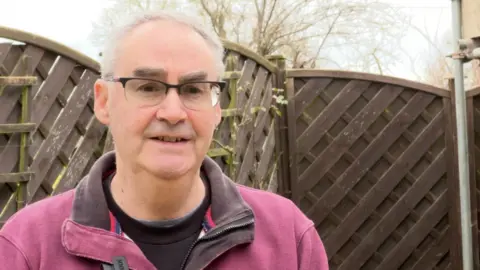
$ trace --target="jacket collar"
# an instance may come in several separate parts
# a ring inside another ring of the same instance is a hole
[[[68,252],[75,254],[83,254],[84,258],[90,255],[96,255],[101,256],[99,250],[104,251],[103,246],[99,243],[90,242],[91,234],[100,234],[113,240],[113,242],[122,243],[121,248],[124,244],[136,246],[132,243],[123,243],[123,239],[111,232],[110,231],[110,222],[109,211],[102,187],[102,181],[105,175],[115,169],[115,152],[109,152],[100,157],[93,165],[90,171],[79,183],[75,191],[71,217],[65,223],[63,227],[62,240]],[[253,211],[242,198],[235,184],[222,171],[216,162],[207,156],[202,163],[202,167],[209,181],[211,196],[211,215],[213,224],[217,227],[223,226],[240,217],[253,216]],[[109,262],[112,258],[110,255],[103,258],[95,258],[101,261]],[[253,239],[253,228],[250,233]],[[81,245],[73,243],[83,243]]]

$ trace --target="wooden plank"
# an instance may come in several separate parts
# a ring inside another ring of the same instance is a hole
[[[425,195],[440,179],[445,173],[445,149],[424,172],[419,178],[408,190],[394,205],[378,223],[364,238],[369,241],[362,241],[348,257],[343,264],[350,265],[363,265],[385,240],[398,226],[410,212]],[[336,244],[336,239],[328,238],[325,244],[329,248],[329,252],[337,253],[341,246]],[[394,252],[393,250],[390,254]]]
[[[269,74],[267,70],[260,66],[256,73],[253,85],[251,91],[249,99],[247,103],[246,112],[251,114],[253,109],[259,106],[260,105],[262,93],[264,92],[266,87],[268,83],[271,79]]]
[[[462,265],[461,236],[460,211],[458,165],[456,126],[455,107],[455,98],[454,91],[451,91],[451,99],[443,99],[445,120],[445,144],[448,151],[447,162],[450,166],[447,167],[447,195],[449,198],[449,214],[450,238],[451,236],[450,245],[450,259],[453,265],[458,266],[460,270]],[[448,84],[450,89],[454,89],[454,84],[453,80],[449,80]],[[470,102],[467,102],[467,106],[469,106]]]
[[[37,124],[37,128],[44,119],[50,109],[67,81],[76,63],[68,59],[61,57],[55,64],[52,68],[51,72],[37,92],[33,99],[33,113],[32,111],[33,122]]]
[[[65,172],[62,178],[53,191],[51,195],[55,195],[63,192],[75,187],[79,180],[93,154],[95,149],[102,138],[105,132],[107,132],[107,127],[101,123],[94,117],[92,117],[91,121],[87,128],[87,131],[78,147],[70,159],[67,170]]]
[[[5,173],[12,172],[14,169],[16,165],[19,158],[20,136],[20,134],[13,134],[9,139],[8,143],[4,146],[0,147],[1,151],[0,152],[0,173]]]
[[[298,118],[300,115],[311,102],[313,100],[323,91],[330,85],[333,79],[329,78],[311,78],[296,92],[294,100],[295,103],[296,113],[295,117]],[[358,85],[359,81],[350,81],[348,85],[352,86],[353,85]],[[349,86],[345,86],[339,93],[341,93],[346,88],[348,89]],[[357,90],[361,93],[365,90],[361,88]]]
[[[31,176],[35,175],[34,174],[33,172],[20,172],[16,173],[0,173],[0,183],[13,183],[26,182],[30,180]]]
[[[51,51],[45,51],[45,53],[41,61],[37,67],[37,71],[40,76],[44,79],[45,79],[49,76],[49,72],[52,66],[60,56],[56,53]]]
[[[325,193],[320,200],[319,199],[306,214],[314,219],[315,224],[319,224],[330,212],[357,183],[365,174],[369,172],[369,168],[383,155],[387,152],[390,147],[420,114],[425,108],[436,96],[421,92],[417,92],[412,98],[391,120],[377,136],[356,159],[348,168]]]
[[[321,139],[324,135],[338,120],[341,116],[358,98],[368,87],[371,83],[360,81],[351,81],[343,88],[340,91],[321,113],[317,116],[303,133],[297,135],[299,136],[295,140],[297,160],[301,160],[306,153]],[[383,90],[379,92],[383,95],[390,94],[389,86],[385,86]],[[392,94],[399,91],[395,90]],[[297,111],[295,118],[298,113]]]
[[[447,199],[446,192],[445,190],[416,223],[406,234],[395,247],[384,259],[378,267],[380,269],[398,269],[401,265],[418,245],[424,240],[431,231],[447,213]],[[341,265],[343,269],[350,269],[348,268],[343,268],[345,265]]]
[[[245,149],[247,142],[247,134],[249,133],[253,134],[254,128],[255,114],[251,110],[259,105],[260,101],[261,94],[265,86],[267,78],[267,71],[260,67],[256,75],[252,89],[252,92],[250,98],[244,107],[244,111],[242,119],[239,125],[240,129],[238,131],[237,136],[237,140],[236,144],[235,149]],[[252,135],[249,140],[255,140]]]
[[[13,45],[10,49],[1,67],[1,71],[2,75],[7,76],[11,75],[11,74],[15,67],[25,50],[26,46],[24,45]]]
[[[296,143],[297,135],[295,119],[295,110],[296,112],[295,103],[291,101],[294,97],[294,79],[289,77],[286,81],[286,89],[285,94],[288,101],[286,111],[287,117],[286,121],[287,133],[287,139],[285,140],[288,146],[288,174],[289,179],[290,177],[291,191],[291,199],[295,204],[300,205],[299,197],[298,178],[297,157],[296,150],[297,152]]]
[[[33,180],[28,183],[27,188],[27,204],[31,201],[37,190],[41,184],[52,162],[56,157],[71,130],[74,126],[76,121],[86,105],[92,93],[92,86],[97,77],[93,72],[86,70],[82,76],[81,83],[77,85],[69,100],[69,102],[57,118],[48,136],[40,147],[31,165],[31,170],[36,172]]]
[[[8,43],[0,43],[0,67],[3,67],[3,63],[5,59],[6,59],[9,52],[12,46],[12,43],[10,42],[6,42]],[[1,71],[0,74],[2,74]]]
[[[403,88],[387,85],[378,92],[373,99],[368,102],[368,103],[343,130],[334,140],[299,177],[299,188],[304,191],[309,190],[316,184],[317,180],[321,178],[338,160],[350,147],[368,128],[381,114],[390,103],[402,92]],[[311,138],[311,140],[316,140],[315,138]]]
[[[38,80],[37,77],[33,76],[0,76],[0,85],[4,85],[23,86],[27,86],[31,85],[36,84]]]
[[[353,80],[362,80],[369,81],[373,83],[380,83],[394,85],[426,92],[439,96],[445,97],[449,97],[450,93],[447,89],[440,88],[435,86],[396,77],[381,75],[383,76],[378,76],[377,74],[361,72],[349,71],[336,70],[318,69],[289,69],[287,72],[287,77],[292,77],[305,78],[316,77],[348,79]]]
[[[243,157],[243,161],[240,165],[240,167],[237,171],[235,182],[236,182],[242,185],[246,185],[248,180],[248,176],[250,172],[250,170],[252,170],[254,166],[254,157],[253,140],[250,140],[247,146],[246,145],[246,150]]]
[[[222,79],[224,80],[239,79],[241,77],[242,73],[243,72],[237,71],[227,71],[225,72],[224,73]]]
[[[277,68],[270,62],[267,59],[251,50],[237,43],[231,42],[224,39],[222,42],[227,49],[231,52],[236,52],[240,54],[249,60],[251,59],[271,72],[274,72]]]
[[[83,73],[85,69],[85,67],[77,64],[74,69],[70,75],[70,77],[72,81],[75,85],[79,83],[81,76]]]
[[[325,242],[335,243],[335,245],[343,245],[378,206],[391,192],[396,185],[402,180],[407,171],[411,169],[431,146],[443,133],[442,127],[444,118],[442,113],[438,113],[435,117],[412,143],[408,147],[396,161],[382,176],[378,181],[366,194],[335,230],[325,240]]]
[[[221,156],[229,156],[230,154],[230,152],[223,148],[211,148],[213,149],[209,149],[207,155],[213,158]]]
[[[31,99],[32,95],[31,91],[31,87],[24,86],[21,95],[21,113],[20,120],[22,124],[28,123],[30,121],[31,105]],[[30,134],[22,133],[20,140],[20,147],[18,164],[18,168],[19,172],[25,172],[29,166],[28,145],[28,139]],[[26,203],[25,199],[26,195],[26,191],[25,182],[20,182],[17,188],[16,193],[17,211],[25,207]]]
[[[449,252],[450,241],[451,239],[449,235],[449,229],[447,229],[441,234],[440,239],[436,239],[435,244],[431,245],[427,252],[424,253],[412,267],[411,270],[416,270],[435,269],[435,267],[438,262],[445,254]],[[451,254],[449,254],[450,259],[451,261]],[[459,267],[455,269],[460,269]]]
[[[270,131],[263,145],[261,158],[257,165],[255,172],[256,175],[258,179],[264,179],[267,177],[267,173],[274,158],[275,142],[275,131],[274,127],[275,123],[273,120],[270,126]]]
[[[28,45],[22,55],[20,59],[16,64],[10,76],[31,76],[35,70],[41,59],[44,53],[43,49]],[[8,117],[13,109],[16,105],[21,95],[21,91],[17,91],[3,96],[0,100],[0,123],[5,123]],[[21,60],[23,59],[29,59],[27,60]]]
[[[9,219],[16,212],[15,201],[15,197],[14,188],[13,191],[8,186],[4,185],[0,189],[0,207],[2,215],[0,217],[0,221],[2,220],[4,221]],[[15,182],[15,186],[17,185]]]
[[[35,123],[22,123],[20,124],[0,124],[0,134],[23,133],[25,133],[32,132],[35,128]]]
[[[245,93],[251,82],[257,63],[249,59],[247,59],[244,64],[243,68],[242,69],[242,74],[240,78],[237,83],[236,96],[236,107],[239,108],[243,108],[245,104],[246,100],[246,96]]]
[[[473,121],[475,107],[474,109],[473,98],[467,98],[466,102],[467,108],[466,107],[467,119],[467,132],[469,155],[469,164],[470,194],[471,222],[472,238],[477,240],[472,242],[473,258],[473,265],[475,269],[480,269],[480,253],[479,246],[478,217],[478,204],[477,200],[480,199],[477,190],[478,186],[477,182],[478,178],[476,174],[476,158],[474,154],[475,144],[474,138],[475,138],[474,122]]]
[[[38,191],[41,190],[45,192],[47,194],[51,194],[53,191],[53,187],[57,184],[58,184],[57,180],[60,181],[62,180],[64,175],[65,167],[69,165],[70,162],[76,162],[73,160],[67,159],[67,161],[65,164],[61,157],[60,156],[62,152],[60,150],[59,156],[56,157],[58,158],[53,159],[48,170],[43,179],[40,187],[37,189],[37,194],[39,193]],[[82,176],[77,176],[80,177]]]
[[[233,108],[231,109],[223,109],[221,110],[221,114],[222,118],[229,117],[237,116],[241,116],[243,111],[237,108]]]
[[[273,104],[272,103],[272,79],[268,79],[266,87],[263,90],[263,97],[261,102],[260,103],[259,107],[263,108],[258,111],[255,118],[254,128],[253,133],[253,137],[256,139],[260,137],[261,133],[263,133],[263,127],[266,125],[270,125],[270,123],[266,123],[267,119],[269,119],[270,113],[274,110],[272,110],[271,106],[275,106],[279,107],[283,105]]]
[[[280,195],[291,199],[292,192],[291,189],[293,179],[290,176],[290,168],[289,163],[290,159],[288,140],[288,123],[287,104],[278,105],[272,104],[278,107],[280,115],[273,113],[274,128],[273,132],[275,133],[275,153],[276,163],[269,182],[268,190],[272,191]],[[281,96],[287,101],[286,61],[285,57],[276,57],[272,58],[277,67],[277,72],[273,73],[274,77],[272,81],[273,87],[281,92],[268,91],[267,94]],[[270,95],[267,99],[271,100]]]

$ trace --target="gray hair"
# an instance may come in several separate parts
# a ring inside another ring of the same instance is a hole
[[[117,51],[117,47],[126,34],[132,31],[141,25],[152,21],[163,20],[171,21],[186,25],[203,37],[212,50],[215,58],[218,77],[222,77],[225,69],[225,66],[223,62],[224,48],[220,38],[216,34],[205,27],[201,22],[199,18],[171,11],[166,11],[159,10],[155,11],[143,11],[132,16],[129,16],[125,23],[114,29],[107,38],[100,62],[102,77],[109,76],[113,74]]]

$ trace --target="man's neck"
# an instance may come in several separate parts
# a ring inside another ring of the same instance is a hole
[[[186,215],[200,205],[205,196],[205,186],[199,174],[191,175],[185,175],[182,179],[170,180],[163,180],[146,173],[136,174],[117,171],[112,181],[111,187],[112,195],[115,201],[126,214],[133,218],[141,220],[162,220],[178,218]]]

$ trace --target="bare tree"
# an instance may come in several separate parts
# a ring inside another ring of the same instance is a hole
[[[409,17],[388,5],[375,1],[317,0],[242,0],[238,1],[228,0],[191,0],[192,3],[198,4],[199,12],[208,18],[219,35],[242,44],[254,50],[261,55],[281,53],[290,60],[290,66],[297,68],[302,67],[312,68],[325,66],[365,70],[366,65],[372,71],[383,73],[383,69],[388,69],[388,64],[395,61],[395,54],[387,50],[400,38],[404,35]],[[358,65],[360,59],[362,64]]]
[[[453,67],[453,62],[446,56],[452,52],[452,31],[448,28],[446,29],[441,26],[441,20],[444,18],[442,10],[438,17],[438,21],[432,29],[425,20],[423,25],[418,22],[412,23],[408,26],[412,40],[415,40],[414,46],[415,46],[416,55],[412,49],[401,48],[403,55],[410,59],[411,71],[418,81],[440,87],[447,88],[447,78],[452,77]]]
[[[96,44],[102,43],[105,31],[124,15],[140,9],[164,8],[189,9],[200,14],[221,37],[241,44],[255,51],[260,55],[283,54],[287,59],[289,67],[300,68],[335,68],[366,71],[377,73],[388,73],[389,67],[397,62],[399,52],[391,49],[405,33],[409,18],[398,10],[386,4],[371,0],[214,0],[188,0],[180,1],[158,0],[119,0],[111,8],[106,10],[101,18],[94,26],[94,31],[91,38]]]

